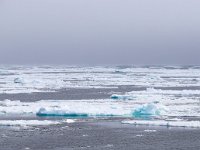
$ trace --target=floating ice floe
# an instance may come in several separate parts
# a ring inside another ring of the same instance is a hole
[[[200,121],[173,121],[157,120],[130,120],[126,121],[122,121],[123,124],[127,124],[142,125],[155,126],[159,126],[174,127],[185,127],[196,128],[200,128]]]
[[[121,95],[113,94],[112,96],[111,94],[111,99],[120,100],[132,100],[136,97],[134,97],[130,95]]]
[[[0,106],[8,107],[11,106],[16,106],[21,104],[22,103],[18,100],[12,101],[7,99],[3,101],[0,101]]]
[[[127,116],[131,117],[131,113],[132,107],[130,104],[122,102],[123,103],[118,103],[118,101],[110,101],[110,99],[106,100],[43,100],[35,102],[30,102],[10,101],[11,100],[0,101],[0,115],[29,115],[34,116],[32,115],[45,116],[61,116],[73,118],[74,117],[98,117]]]
[[[199,108],[199,101],[190,99],[170,100],[162,100],[159,102],[148,103],[151,101],[147,98],[148,99],[143,98],[137,99],[133,101],[131,100],[126,101],[122,100],[112,100],[108,99],[90,100],[42,100],[34,102],[28,102],[14,101],[8,100],[0,101],[0,116],[4,115],[13,116],[11,115],[20,116],[24,115],[33,116],[37,115],[40,116],[62,116],[71,118],[75,117],[123,117],[146,118],[171,118],[175,117],[178,118],[182,118],[182,116],[191,117],[189,116],[196,117],[200,117]]]
[[[175,94],[182,95],[187,95],[200,94],[200,90],[166,90],[151,88],[147,88],[146,92],[150,94],[164,94],[177,95]]]
[[[200,94],[200,90],[188,90],[190,89],[186,90],[165,90],[161,89],[149,88],[145,89],[147,90],[141,91],[135,91],[127,92],[127,94],[131,96],[132,95],[181,95],[185,96],[192,95],[198,95]]]
[[[76,121],[72,119],[67,119],[65,120],[58,121],[44,120],[0,120],[0,126],[23,126],[21,127],[26,126],[40,126],[55,125],[65,123],[73,123]]]
[[[78,118],[95,117],[111,117],[124,116],[122,115],[118,115],[117,113],[108,111],[109,112],[93,112],[89,110],[89,111],[84,110],[82,111],[71,111],[70,109],[66,110],[68,109],[61,110],[63,109],[49,109],[41,108],[36,114],[36,115],[41,117],[46,116],[50,116],[48,117],[53,116],[51,117],[56,116],[54,117],[59,116],[60,116],[72,118]]]
[[[67,119],[62,122],[70,123],[74,123],[76,121],[73,119]]]
[[[144,130],[144,132],[157,132],[157,130],[152,130],[146,129],[148,130]]]
[[[71,112],[67,112],[63,110],[58,110],[52,109],[54,110],[48,110],[44,108],[40,108],[38,112],[35,114],[38,116],[62,116],[75,118],[76,117],[88,117],[88,114],[86,113],[81,113]]]
[[[133,117],[143,117],[154,116],[158,116],[163,115],[167,112],[167,108],[164,106],[156,102],[151,103],[145,104],[134,109],[132,113]]]

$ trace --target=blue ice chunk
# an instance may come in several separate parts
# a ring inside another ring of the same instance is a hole
[[[132,113],[133,116],[136,117],[147,117],[156,116],[160,116],[163,111],[167,111],[164,109],[165,108],[155,103],[149,103],[144,105],[143,105],[135,109]]]
[[[111,99],[120,100],[133,100],[135,98],[133,96],[127,95],[119,95],[113,94],[112,96],[111,94]]]

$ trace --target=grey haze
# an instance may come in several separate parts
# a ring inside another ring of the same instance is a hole
[[[92,64],[200,64],[200,0],[0,0],[0,63],[3,64]]]

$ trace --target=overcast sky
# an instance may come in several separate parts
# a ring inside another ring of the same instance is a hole
[[[177,64],[200,64],[200,0],[0,0],[0,63],[5,64],[89,64],[93,65],[98,64]]]

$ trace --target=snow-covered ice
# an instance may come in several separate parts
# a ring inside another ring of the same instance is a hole
[[[54,91],[59,89],[66,88],[106,88],[111,87],[116,88],[121,85],[130,85],[146,87],[179,87],[200,86],[200,70],[194,66],[186,69],[182,69],[181,67],[177,67],[170,69],[167,67],[117,67],[105,67],[101,66],[91,67],[69,66],[50,66],[46,67],[40,66],[0,66],[0,80],[1,86],[0,93],[20,93],[43,92]],[[184,93],[186,94],[190,91],[186,91]],[[199,93],[199,91],[195,91],[193,92]],[[172,94],[175,91],[171,91]]]
[[[105,100],[43,100],[35,102],[31,102],[11,101],[9,100],[1,101],[0,106],[0,115],[28,115],[49,116],[57,116],[76,117],[96,117],[105,116],[103,117],[110,116],[130,116],[131,114],[132,107],[133,106],[128,103],[120,102],[118,101],[114,102],[109,99]]]
[[[155,126],[159,126],[174,127],[183,127],[196,128],[200,128],[200,121],[174,121],[158,120],[130,120],[126,121],[122,121],[123,124],[127,124],[140,125]]]
[[[65,123],[73,123],[76,121],[73,119],[65,119],[63,120],[57,120],[59,121],[51,120],[0,120],[0,126],[19,126],[23,127],[28,126],[40,126],[55,125]]]

